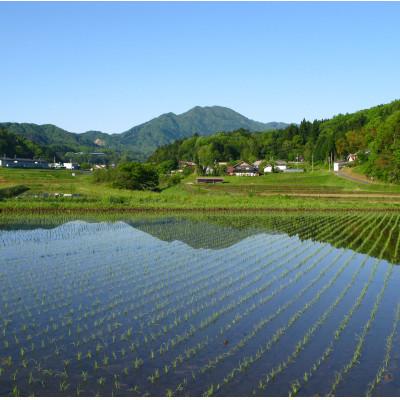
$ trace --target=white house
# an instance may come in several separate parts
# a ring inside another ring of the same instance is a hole
[[[259,175],[258,170],[257,168],[243,161],[233,166],[235,176],[257,176]]]
[[[275,163],[275,168],[280,171],[283,171],[287,169],[287,165],[286,161],[278,160]]]
[[[54,163],[49,163],[49,167],[55,169],[59,169],[63,168],[63,164],[58,162],[52,162]]]
[[[79,169],[79,165],[75,163],[69,162],[65,163],[65,161],[63,164],[64,168],[71,170],[78,169]]]
[[[272,165],[269,164],[265,166],[264,169],[264,173],[272,173],[273,171]]]
[[[349,154],[347,157],[347,161],[349,162],[353,162],[357,160],[357,154]]]

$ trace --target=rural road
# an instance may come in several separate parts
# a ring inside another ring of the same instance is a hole
[[[356,177],[347,173],[343,170],[339,170],[339,172],[336,172],[336,175],[343,178],[359,183],[366,184],[371,184],[372,182],[367,179],[368,178]]]

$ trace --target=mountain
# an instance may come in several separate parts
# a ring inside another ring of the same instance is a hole
[[[120,140],[122,144],[140,146],[146,154],[150,154],[157,147],[170,143],[175,140],[191,136],[197,133],[202,136],[207,136],[219,132],[229,132],[241,128],[251,131],[265,131],[284,128],[288,124],[275,122],[269,123],[263,123],[251,120],[236,112],[228,108],[218,106],[208,107],[201,107],[197,106],[186,112],[178,115],[171,113],[164,114],[141,125],[139,125],[121,134]]]
[[[39,125],[28,123],[0,123],[0,127],[5,128],[9,132],[23,137],[39,145],[47,146],[57,152],[101,151],[110,150],[120,154],[124,153],[133,158],[143,160],[158,147],[172,142],[178,139],[189,137],[196,133],[205,136],[222,131],[226,132],[241,128],[251,131],[264,131],[284,128],[288,124],[275,122],[269,123],[263,123],[251,120],[228,108],[218,106],[208,107],[196,107],[179,115],[172,113],[164,114],[147,122],[132,128],[120,134],[109,134],[98,131],[90,131],[78,134],[67,131],[51,124]]]

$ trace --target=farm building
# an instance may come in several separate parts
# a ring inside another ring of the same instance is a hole
[[[49,168],[54,169],[60,169],[64,168],[62,163],[58,162],[52,162],[54,163],[49,163]]]
[[[222,183],[224,181],[223,178],[205,177],[201,177],[197,178],[197,183],[214,183],[212,184],[218,183]]]
[[[348,162],[353,162],[357,160],[357,154],[349,154],[346,158]]]
[[[286,172],[288,170],[286,161],[285,161],[280,160],[276,161],[274,166],[271,164],[266,165],[264,168],[264,173],[270,173],[280,171]],[[297,171],[295,172],[299,172],[301,171]]]
[[[304,169],[298,168],[289,168],[282,171],[285,173],[303,173],[304,171]]]
[[[66,162],[68,163],[63,163],[63,167],[66,169],[73,170],[78,169],[80,168],[79,164],[74,163],[70,162]]]
[[[1,158],[0,159],[0,166],[2,167],[13,168],[33,168],[48,169],[50,164],[46,161],[38,159],[36,160],[32,159],[18,158],[13,158],[3,157]]]
[[[194,162],[190,161],[185,161],[181,160],[180,162],[179,160],[179,167],[180,169],[184,169],[186,167],[190,168],[194,168],[198,165]]]
[[[347,165],[347,162],[345,161],[335,161],[333,167],[334,172],[339,172],[339,171],[343,166]]]
[[[243,161],[233,166],[233,174],[237,176],[259,176],[258,169],[252,165]]]
[[[285,171],[287,169],[287,165],[286,161],[281,160],[277,160],[275,163],[275,169],[281,171]]]

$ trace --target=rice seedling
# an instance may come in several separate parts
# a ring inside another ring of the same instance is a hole
[[[400,320],[400,303],[398,303],[393,322],[393,326],[391,332],[387,338],[386,341],[384,358],[381,365],[378,370],[374,379],[368,384],[368,388],[365,395],[371,397],[375,389],[381,382],[385,373],[387,372],[390,364],[391,358],[391,354],[393,347],[393,341],[398,329],[398,325]]]
[[[366,336],[371,327],[371,326],[375,319],[381,301],[389,280],[392,274],[393,269],[393,265],[391,265],[388,272],[385,277],[384,284],[381,290],[378,294],[376,298],[375,302],[370,314],[370,317],[364,326],[361,334],[358,339],[357,344],[352,357],[350,361],[346,364],[338,374],[328,394],[332,396],[335,392],[337,387],[341,382],[346,374],[353,368],[360,358],[362,353],[362,349],[365,341]]]
[[[359,214],[349,212],[341,214],[296,215],[216,216],[196,219],[178,218],[140,218],[130,225],[123,223],[96,223],[72,222],[49,230],[0,231],[0,248],[4,251],[6,264],[0,266],[3,288],[0,299],[0,334],[4,352],[0,357],[0,376],[12,388],[14,383],[20,392],[48,395],[54,387],[62,394],[80,396],[86,393],[125,395],[195,395],[236,394],[236,389],[242,389],[241,394],[255,394],[275,386],[271,384],[284,376],[283,372],[307,353],[310,343],[318,339],[317,333],[338,303],[333,299],[324,311],[314,317],[286,356],[269,367],[263,379],[251,378],[255,366],[280,349],[303,320],[310,319],[314,309],[332,293],[341,281],[338,298],[349,281],[343,278],[346,267],[376,269],[373,262],[364,262],[359,254],[348,252],[348,248],[365,254],[365,260],[370,260],[370,255],[396,258],[394,250],[399,232],[397,215]],[[332,334],[332,339],[310,368],[288,384],[290,396],[300,394],[303,386],[312,384],[315,373],[335,349],[335,344],[349,328],[348,322],[369,291],[377,290],[373,278],[344,313],[341,323]],[[384,359],[390,358],[390,336],[387,337]],[[363,354],[363,344],[354,354],[358,361]],[[338,377],[339,384],[349,384],[345,378],[348,373]],[[381,368],[376,374],[382,379],[386,372]],[[161,235],[162,241],[143,231]],[[76,367],[86,368],[77,374]],[[219,378],[213,383],[214,371]],[[265,339],[262,332],[270,332]],[[31,265],[28,271],[23,265]]]
[[[351,308],[339,325],[338,329],[334,332],[334,336],[327,347],[319,358],[315,361],[310,370],[307,374],[307,379],[303,379],[304,384],[308,382],[308,380],[327,359],[332,352],[336,341],[338,341],[342,333],[347,326],[351,318],[354,313],[360,306],[362,301],[366,294],[368,289],[370,286],[377,271],[378,262],[374,262],[373,271],[368,280],[362,289],[360,294]],[[400,217],[397,217],[396,224],[392,227],[390,231],[387,239],[384,245],[381,250],[382,255],[392,236],[394,229],[396,226]],[[371,252],[378,243],[382,235],[383,230],[381,234],[370,249]],[[341,374],[336,374],[335,382],[339,383]],[[360,265],[364,266],[368,259],[367,256]]]

